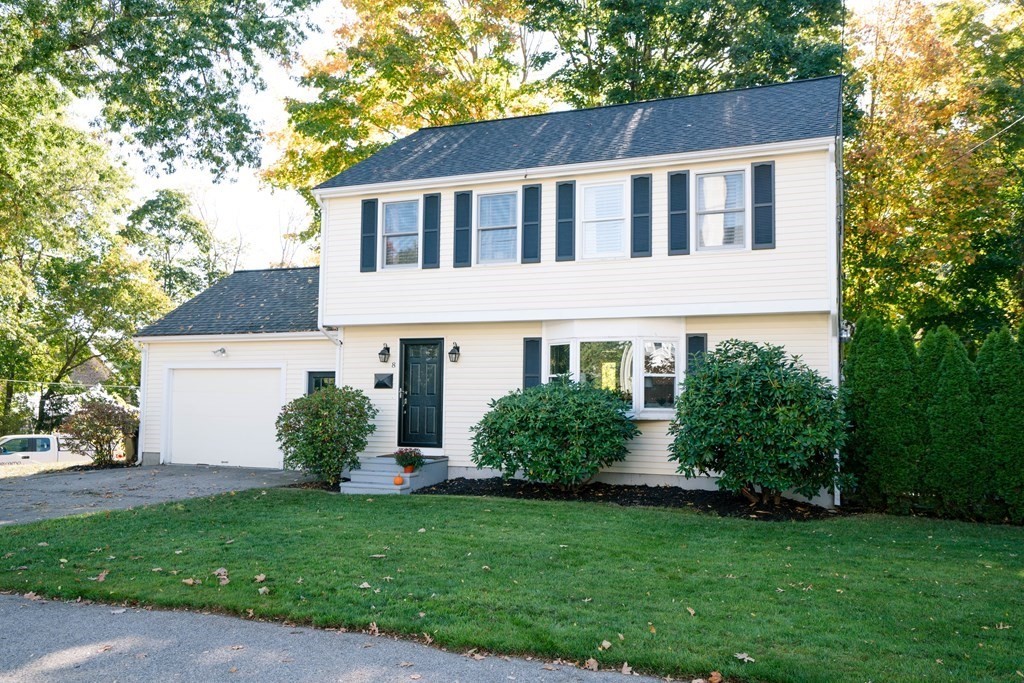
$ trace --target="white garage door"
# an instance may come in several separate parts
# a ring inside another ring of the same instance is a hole
[[[281,369],[177,369],[172,371],[169,461],[176,464],[199,464],[273,468],[282,468],[282,455],[276,444],[275,421],[282,405]]]

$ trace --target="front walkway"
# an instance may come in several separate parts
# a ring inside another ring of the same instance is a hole
[[[559,664],[493,656],[478,659],[392,638],[250,621],[215,615],[57,602],[0,594],[0,623],[18,627],[0,629],[0,683],[126,681],[164,683],[170,681],[261,681],[373,683],[444,682],[448,683],[575,682],[619,680],[655,681],[648,678],[626,678],[619,673],[585,671]]]
[[[57,471],[19,477],[0,478],[0,525],[132,507],[254,488],[284,486],[305,479],[303,474],[289,471],[183,465],[123,468],[77,472]]]

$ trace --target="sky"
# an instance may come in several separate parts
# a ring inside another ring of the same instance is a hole
[[[238,261],[238,269],[260,269],[282,261],[282,234],[304,228],[309,222],[308,207],[297,193],[273,189],[261,182],[258,169],[242,169],[216,184],[210,172],[202,169],[180,169],[170,174],[148,174],[141,159],[130,155],[125,160],[136,181],[132,199],[139,204],[159,189],[178,189],[192,196],[197,210],[222,240],[241,240],[243,248]],[[295,79],[301,69],[296,68],[290,73],[277,64],[265,61],[263,75],[267,85],[266,91],[246,94],[244,101],[254,119],[261,123],[261,130],[269,133],[283,129],[287,122],[284,99],[305,95]],[[304,59],[312,59],[324,53],[333,43],[333,28],[341,24],[344,11],[339,0],[324,0],[312,13],[313,23],[323,30],[310,35],[299,50]],[[315,256],[307,246],[293,246],[290,260],[299,265],[315,264]],[[866,12],[880,0],[846,0],[847,7],[856,12]],[[270,166],[280,153],[269,141],[263,147],[263,167]]]

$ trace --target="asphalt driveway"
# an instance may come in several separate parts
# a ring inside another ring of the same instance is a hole
[[[621,673],[585,671],[565,664],[496,656],[465,656],[394,638],[250,621],[216,615],[68,603],[0,594],[0,622],[13,627],[0,629],[0,683],[127,681],[162,683],[166,681],[340,681],[352,683],[434,681],[476,683],[520,681],[557,682],[628,680]],[[655,679],[630,677],[631,682]]]
[[[289,471],[183,465],[152,466],[76,472],[58,471],[0,479],[0,525],[29,522],[43,519],[126,508],[254,488],[283,486],[303,480],[304,474]]]

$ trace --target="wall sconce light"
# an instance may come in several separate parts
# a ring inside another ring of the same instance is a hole
[[[385,343],[382,348],[378,354],[379,359],[381,363],[387,363],[390,357],[390,350],[389,346]]]
[[[221,348],[216,349],[212,352],[215,357],[223,358],[228,353],[224,347],[219,347]]]
[[[453,343],[452,349],[448,352],[449,361],[453,363],[457,363],[460,358],[460,348],[457,343]]]

